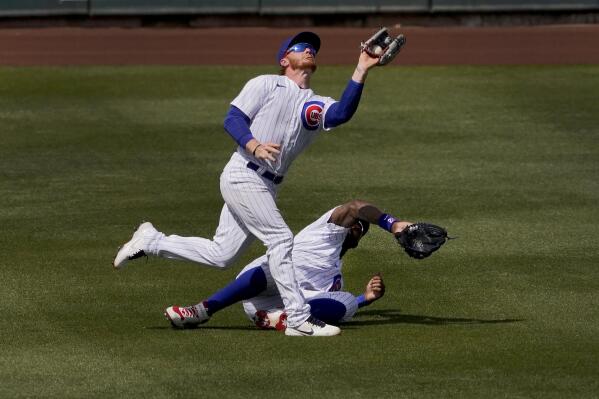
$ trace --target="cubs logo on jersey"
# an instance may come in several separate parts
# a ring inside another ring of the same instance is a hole
[[[309,101],[304,104],[301,116],[303,127],[308,130],[317,130],[319,126],[321,120],[324,107],[324,103],[320,101]]]

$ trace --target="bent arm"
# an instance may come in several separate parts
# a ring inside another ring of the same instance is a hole
[[[373,205],[367,202],[360,200],[353,200],[336,208],[331,215],[330,222],[331,222],[344,227],[349,227],[356,223],[359,218],[370,223],[377,223],[383,212]]]
[[[385,293],[386,288],[381,275],[377,272],[370,280],[367,285],[363,294],[357,297],[358,307],[360,308],[366,306],[383,297]]]
[[[375,206],[367,202],[360,200],[353,200],[336,208],[333,212],[329,221],[340,226],[346,227],[350,227],[359,220],[364,220],[370,223],[378,225],[391,233],[395,233],[401,231],[412,223],[407,221],[402,221],[391,216],[383,212]]]
[[[224,120],[224,127],[227,132],[241,147],[246,148],[247,143],[254,138],[250,129],[250,118],[238,108],[232,105],[231,106]]]
[[[258,159],[265,160],[275,161],[275,157],[280,153],[279,149],[280,145],[273,143],[261,143],[256,139],[254,137],[250,129],[251,119],[242,111],[233,105],[232,104],[225,118],[224,123],[224,127],[228,134],[244,149]]]
[[[340,101],[331,105],[325,116],[325,129],[335,127],[350,120],[357,109],[368,72],[371,69],[377,65],[379,58],[371,56],[366,52],[362,51],[359,58],[358,63],[346,88],[342,96]]]

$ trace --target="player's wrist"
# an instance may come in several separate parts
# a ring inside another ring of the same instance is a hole
[[[370,305],[372,302],[373,301],[368,301],[365,296],[365,294],[363,294],[356,298],[358,306],[358,308],[359,308]]]
[[[380,227],[389,232],[393,233],[393,225],[398,222],[401,222],[401,220],[389,214],[384,213],[379,217],[378,222],[379,227]]]
[[[356,82],[356,83],[363,84],[365,81],[368,74],[368,69],[359,64],[356,67],[352,76],[352,80]]]
[[[253,150],[252,153],[253,156],[256,156],[256,152],[258,148],[262,146],[263,145],[259,143],[259,144],[256,145]]]

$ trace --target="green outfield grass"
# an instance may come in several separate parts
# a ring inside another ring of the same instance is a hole
[[[151,220],[162,232],[211,237],[222,205],[217,179],[235,146],[221,126],[228,104],[250,77],[275,71],[265,67],[228,67],[0,68],[0,242],[3,254],[1,262],[0,397],[44,397],[359,398],[597,398],[599,387],[599,67],[432,67],[386,68],[371,72],[358,113],[348,125],[322,137],[295,162],[279,195],[279,205],[294,233],[335,205],[357,197],[369,201],[402,218],[437,222],[459,237],[429,259],[417,262],[402,254],[390,235],[376,228],[345,261],[346,288],[358,294],[373,272],[382,271],[388,286],[387,295],[344,326],[342,336],[329,339],[301,339],[253,329],[238,305],[221,312],[199,330],[173,331],[161,314],[167,305],[195,303],[237,275],[242,266],[265,250],[257,242],[232,270],[220,271],[162,259],[139,260],[120,272],[111,270],[113,255],[141,220]],[[352,68],[322,66],[312,81],[317,92],[339,98]]]

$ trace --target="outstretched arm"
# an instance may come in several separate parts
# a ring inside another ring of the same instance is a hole
[[[367,202],[359,200],[353,200],[336,208],[331,215],[329,222],[345,227],[350,227],[357,222],[358,219],[364,220],[372,224],[376,224],[388,231],[394,234],[401,231],[405,228],[414,223],[395,218],[388,214],[384,213],[375,206]]]
[[[340,101],[333,103],[328,109],[325,115],[324,124],[325,129],[336,127],[350,120],[356,111],[358,107],[364,84],[362,83],[358,83],[354,80],[350,80],[347,85],[341,97]]]
[[[350,120],[356,111],[361,97],[365,80],[370,69],[377,65],[379,57],[373,57],[364,51],[360,55],[359,61],[357,66],[341,97],[340,101],[336,102],[330,106],[326,113],[324,125],[326,129],[338,126]]]

